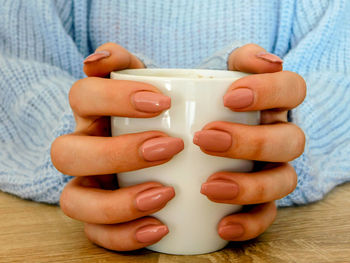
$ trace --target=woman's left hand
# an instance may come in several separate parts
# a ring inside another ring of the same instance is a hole
[[[211,175],[201,188],[201,193],[207,196],[211,201],[220,203],[249,205],[242,212],[230,215],[222,219],[218,225],[218,233],[224,240],[239,241],[251,239],[256,237],[265,231],[274,221],[276,214],[276,206],[274,201],[286,196],[295,189],[297,182],[297,175],[294,169],[288,162],[300,156],[304,150],[305,138],[303,131],[296,125],[287,121],[287,112],[302,103],[306,95],[306,85],[304,79],[296,73],[282,70],[282,60],[276,56],[269,53],[259,46],[252,44],[248,44],[231,53],[228,63],[229,70],[253,73],[257,74],[246,76],[234,82],[228,90],[223,99],[224,105],[232,110],[237,112],[252,111],[261,111],[261,125],[254,126],[218,121],[207,124],[203,129],[195,134],[194,143],[200,146],[202,151],[207,154],[229,158],[253,160],[262,162],[262,168],[249,173],[219,172]]]

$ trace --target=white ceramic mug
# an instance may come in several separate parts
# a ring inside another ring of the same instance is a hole
[[[260,117],[259,112],[234,112],[223,106],[223,97],[230,85],[236,80],[247,75],[241,72],[210,70],[184,69],[136,69],[110,73],[112,79],[128,80],[144,82],[155,86],[164,94],[170,97],[172,106],[157,117],[144,119],[138,118],[112,117],[112,136],[151,130],[161,130],[170,136],[183,138],[185,149],[175,156],[168,162],[162,165],[118,174],[119,186],[124,187],[150,181],[158,181],[165,185],[174,187],[176,195],[163,209],[152,215],[168,226],[169,232],[163,239],[148,248],[155,251],[172,254],[180,254],[184,255],[210,253],[222,248],[228,243],[217,234],[217,224],[225,216],[238,211],[242,206],[214,203],[200,193],[201,186],[211,174],[220,171],[232,171],[243,172],[252,171],[253,161],[232,159],[207,155],[201,151],[199,147],[193,144],[194,133],[201,130],[204,125],[212,121],[226,121],[254,125],[259,124]]]

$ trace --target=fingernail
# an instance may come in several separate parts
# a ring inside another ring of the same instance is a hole
[[[162,111],[166,109],[169,109],[171,105],[171,101],[170,97],[157,93],[145,91],[141,91],[134,94],[132,97],[133,104],[135,108],[139,111],[153,113]]]
[[[137,241],[143,243],[154,243],[158,241],[168,233],[169,233],[167,226],[163,225],[148,225],[137,229],[137,230],[135,234],[136,238]]]
[[[159,137],[151,139],[150,139],[143,143],[140,149],[143,157],[146,161],[156,161],[165,160],[170,158],[184,149],[184,144],[182,139],[180,138],[168,137]]]
[[[229,200],[233,199],[237,196],[239,191],[239,185],[232,181],[222,180],[215,180],[213,181],[207,182],[202,184],[200,192],[205,195],[212,199],[223,200]]]
[[[233,240],[243,235],[244,233],[244,229],[242,225],[235,223],[231,224],[230,224],[220,227],[218,230],[218,232],[221,237],[226,240]]]
[[[256,53],[256,57],[268,62],[282,64],[283,62],[283,60],[281,58],[276,55],[266,52],[261,52],[257,54]]]
[[[112,54],[108,51],[104,50],[100,51],[97,51],[85,58],[86,59],[82,62],[85,64],[87,64],[98,61],[102,59],[110,56]]]
[[[253,91],[251,89],[245,88],[238,88],[231,91],[226,94],[225,95],[223,99],[224,101],[224,106],[235,109],[244,108],[249,106],[253,103],[254,97]]]
[[[154,188],[147,190],[146,190],[138,194],[135,199],[136,206],[138,210],[143,211],[147,211],[163,207],[165,204],[175,196],[175,192],[173,188],[174,187],[156,187],[158,188]]]
[[[208,151],[220,152],[224,152],[228,150],[231,146],[232,142],[232,139],[230,134],[226,132],[217,130],[201,130],[203,131],[199,131],[194,134],[193,143],[199,146]]]

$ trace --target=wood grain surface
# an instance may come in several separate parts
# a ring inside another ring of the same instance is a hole
[[[264,234],[252,241],[239,243],[230,243],[228,247],[218,252],[204,255],[192,256],[178,256],[161,254],[149,251],[145,249],[130,253],[118,253],[101,248],[89,242],[84,236],[82,224],[65,216],[58,207],[26,201],[13,196],[0,192],[0,262],[31,262],[35,263],[46,262],[81,262],[160,263],[210,263],[227,262],[231,263],[238,262],[285,262],[310,263],[335,262],[350,263],[350,184],[346,184],[336,188],[323,200],[317,203],[305,206],[280,209],[276,221]]]

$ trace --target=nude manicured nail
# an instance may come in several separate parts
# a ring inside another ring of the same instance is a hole
[[[208,182],[202,184],[200,192],[205,195],[212,199],[223,200],[229,200],[233,199],[237,196],[239,191],[239,187],[236,183],[232,181],[222,180],[216,180]]]
[[[279,57],[273,54],[266,52],[261,52],[257,54],[256,53],[256,57],[263,60],[268,62],[282,64],[283,62],[283,60]]]
[[[98,61],[105,58],[110,56],[112,54],[108,51],[103,50],[101,51],[97,51],[85,58],[84,63],[85,64],[87,64]]]
[[[165,204],[175,196],[175,192],[173,188],[174,187],[156,187],[158,188],[154,188],[147,190],[146,190],[140,193],[136,196],[135,203],[138,210],[143,211],[147,211],[163,207]]]
[[[153,113],[162,111],[166,109],[169,109],[171,105],[171,101],[170,97],[157,93],[145,91],[141,91],[136,93],[132,96],[133,106],[139,111]]]
[[[224,152],[228,150],[231,146],[232,142],[232,139],[230,134],[226,132],[217,130],[203,130],[195,133],[193,140],[193,143],[199,146],[208,151],[220,152]]]
[[[247,88],[238,88],[231,91],[226,94],[225,95],[223,99],[224,101],[224,106],[234,109],[238,109],[247,107],[251,105],[253,103],[254,99],[254,94],[252,90]]]
[[[158,241],[168,233],[169,233],[167,226],[163,225],[148,225],[138,229],[135,234],[136,239],[138,242],[145,243],[154,243]]]
[[[244,229],[242,225],[235,223],[231,224],[230,224],[220,227],[218,230],[218,232],[221,237],[226,240],[233,240],[237,238],[238,238],[244,234]]]
[[[167,137],[158,137],[156,138],[150,139],[144,142],[141,147],[140,149],[143,157],[146,161],[156,161],[165,160],[170,158],[184,149],[184,143],[182,139],[181,138]]]

